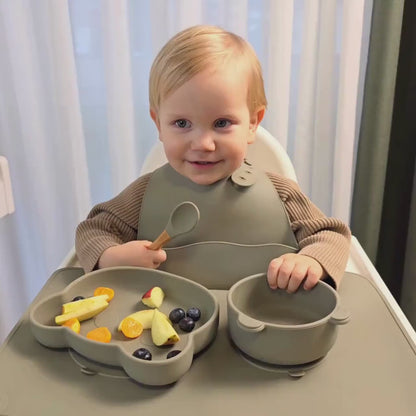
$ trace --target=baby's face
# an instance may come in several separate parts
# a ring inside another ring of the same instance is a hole
[[[166,98],[162,102],[158,113],[152,113],[152,117],[156,122],[168,161],[176,171],[198,184],[209,185],[232,174],[241,164],[246,154],[248,144],[254,141],[254,137],[257,126],[261,120],[264,110],[251,115],[247,105],[248,77],[244,69],[233,68],[229,65],[218,71],[207,70],[198,74],[188,81]]]

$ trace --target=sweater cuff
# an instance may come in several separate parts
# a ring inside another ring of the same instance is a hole
[[[307,246],[301,249],[298,254],[304,255],[312,258],[316,260],[321,265],[328,275],[324,278],[322,280],[327,283],[335,289],[338,289],[345,271],[345,269],[348,258],[347,256],[340,256],[336,258],[334,257],[332,252],[331,247],[326,247],[321,243],[318,245],[313,245]]]
[[[83,250],[80,252],[77,251],[77,255],[79,262],[86,273],[90,272],[96,269],[100,258],[103,252],[107,249],[111,247],[119,245],[120,244],[113,240],[105,238],[96,238],[91,240],[87,246],[83,247]]]

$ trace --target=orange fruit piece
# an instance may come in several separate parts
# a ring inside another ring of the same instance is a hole
[[[63,326],[69,327],[71,329],[75,332],[78,333],[80,333],[80,321],[76,318],[71,318],[62,325]]]
[[[107,301],[109,302],[110,301],[113,299],[115,293],[114,290],[108,287],[97,287],[94,291],[94,296],[107,295],[108,295]]]
[[[95,328],[95,329],[88,332],[86,336],[89,339],[94,340],[99,342],[108,343],[111,341],[111,334],[108,328],[106,327],[98,327],[100,328]]]
[[[143,330],[143,325],[138,321],[130,317],[126,317],[121,323],[120,325],[120,329],[123,334],[128,338],[136,338],[140,336],[142,334]]]

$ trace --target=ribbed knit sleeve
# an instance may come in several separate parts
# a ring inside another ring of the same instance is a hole
[[[151,174],[146,174],[135,181],[131,184],[116,197],[106,202],[97,205],[93,207],[86,220],[80,223],[77,228],[76,233],[75,246],[77,257],[81,265],[86,272],[92,271],[96,266],[101,255],[107,248],[130,241],[135,240],[137,236],[139,219],[143,197],[150,178]]]
[[[332,279],[335,287],[339,287],[341,279],[344,273],[349,254],[351,234],[350,230],[347,225],[337,219],[325,216],[300,190],[297,184],[291,180],[275,174],[267,173],[283,202],[289,217],[292,229],[298,242],[300,249],[299,254],[305,255],[313,258],[319,262]]]

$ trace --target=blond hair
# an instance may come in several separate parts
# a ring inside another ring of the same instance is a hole
[[[247,102],[250,112],[254,112],[263,107],[267,106],[261,66],[255,52],[248,42],[239,36],[215,26],[200,25],[191,27],[180,32],[170,39],[160,51],[156,57],[151,68],[149,83],[149,96],[150,106],[152,110],[158,111],[162,100],[198,73],[221,64],[225,64],[234,58],[247,66],[249,75],[249,82]]]

